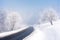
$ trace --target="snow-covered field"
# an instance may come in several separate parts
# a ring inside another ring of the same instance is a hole
[[[60,40],[60,20],[56,20],[58,21],[54,21],[52,26],[50,23],[47,23],[39,25],[35,25],[36,27],[35,26],[35,31],[30,34],[30,35],[23,39],[24,40]]]
[[[54,21],[52,26],[50,23],[46,23],[38,25],[35,25],[34,27],[34,31],[28,36],[23,39],[24,40],[60,40],[60,20],[56,20],[58,21]],[[15,31],[6,32],[4,33],[0,33],[0,38],[3,37],[16,33],[22,30],[28,28],[26,27],[19,29]]]
[[[46,40],[46,36],[45,38],[46,34],[45,36],[44,32],[40,31],[37,27],[30,35],[23,39],[24,40]]]

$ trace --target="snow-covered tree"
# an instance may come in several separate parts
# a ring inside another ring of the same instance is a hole
[[[52,24],[50,25],[53,25],[53,21],[56,20],[57,20],[58,16],[57,18],[57,13],[53,8],[49,8],[45,10],[44,9],[42,17],[42,21],[48,21]]]
[[[22,18],[18,12],[10,12],[7,14],[6,21],[6,25],[8,30],[12,30],[19,29],[21,27],[23,26],[21,26],[23,22]]]

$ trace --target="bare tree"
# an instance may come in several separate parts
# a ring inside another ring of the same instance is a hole
[[[55,14],[58,13],[54,10],[52,9],[48,9],[43,11],[42,21],[48,21],[52,24],[50,25],[53,25],[53,21],[57,19],[57,15]]]

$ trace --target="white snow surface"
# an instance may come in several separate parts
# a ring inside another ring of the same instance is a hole
[[[56,20],[58,21],[53,21],[53,25],[49,24],[51,23],[46,23],[38,25],[35,25],[34,27],[34,31],[28,36],[23,39],[24,40],[60,40],[60,20]],[[0,38],[11,35],[12,34],[16,33],[22,30],[28,28],[26,27],[13,31],[8,32],[0,33]]]
[[[48,23],[44,25],[40,25],[40,30],[44,32],[46,34],[47,40],[60,40],[60,20],[56,20],[58,21],[54,21],[53,24],[54,25],[51,25]]]
[[[23,39],[24,40],[46,40],[46,34],[45,36],[44,32],[41,31],[37,28],[35,28],[34,33],[33,31],[30,35]]]
[[[53,25],[49,24],[51,23],[46,23],[38,25],[34,25],[35,28],[34,33],[33,31],[30,35],[23,39],[24,40],[60,40],[60,20],[56,20],[58,21],[53,21]]]

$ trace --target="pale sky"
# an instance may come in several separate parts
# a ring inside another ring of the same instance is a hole
[[[60,16],[60,0],[0,0],[0,9],[8,9],[17,11],[24,17],[25,21],[31,24],[34,24],[36,20],[37,21],[39,17],[39,14],[40,10],[48,7],[53,7],[58,13]],[[31,21],[33,22],[30,22]]]

